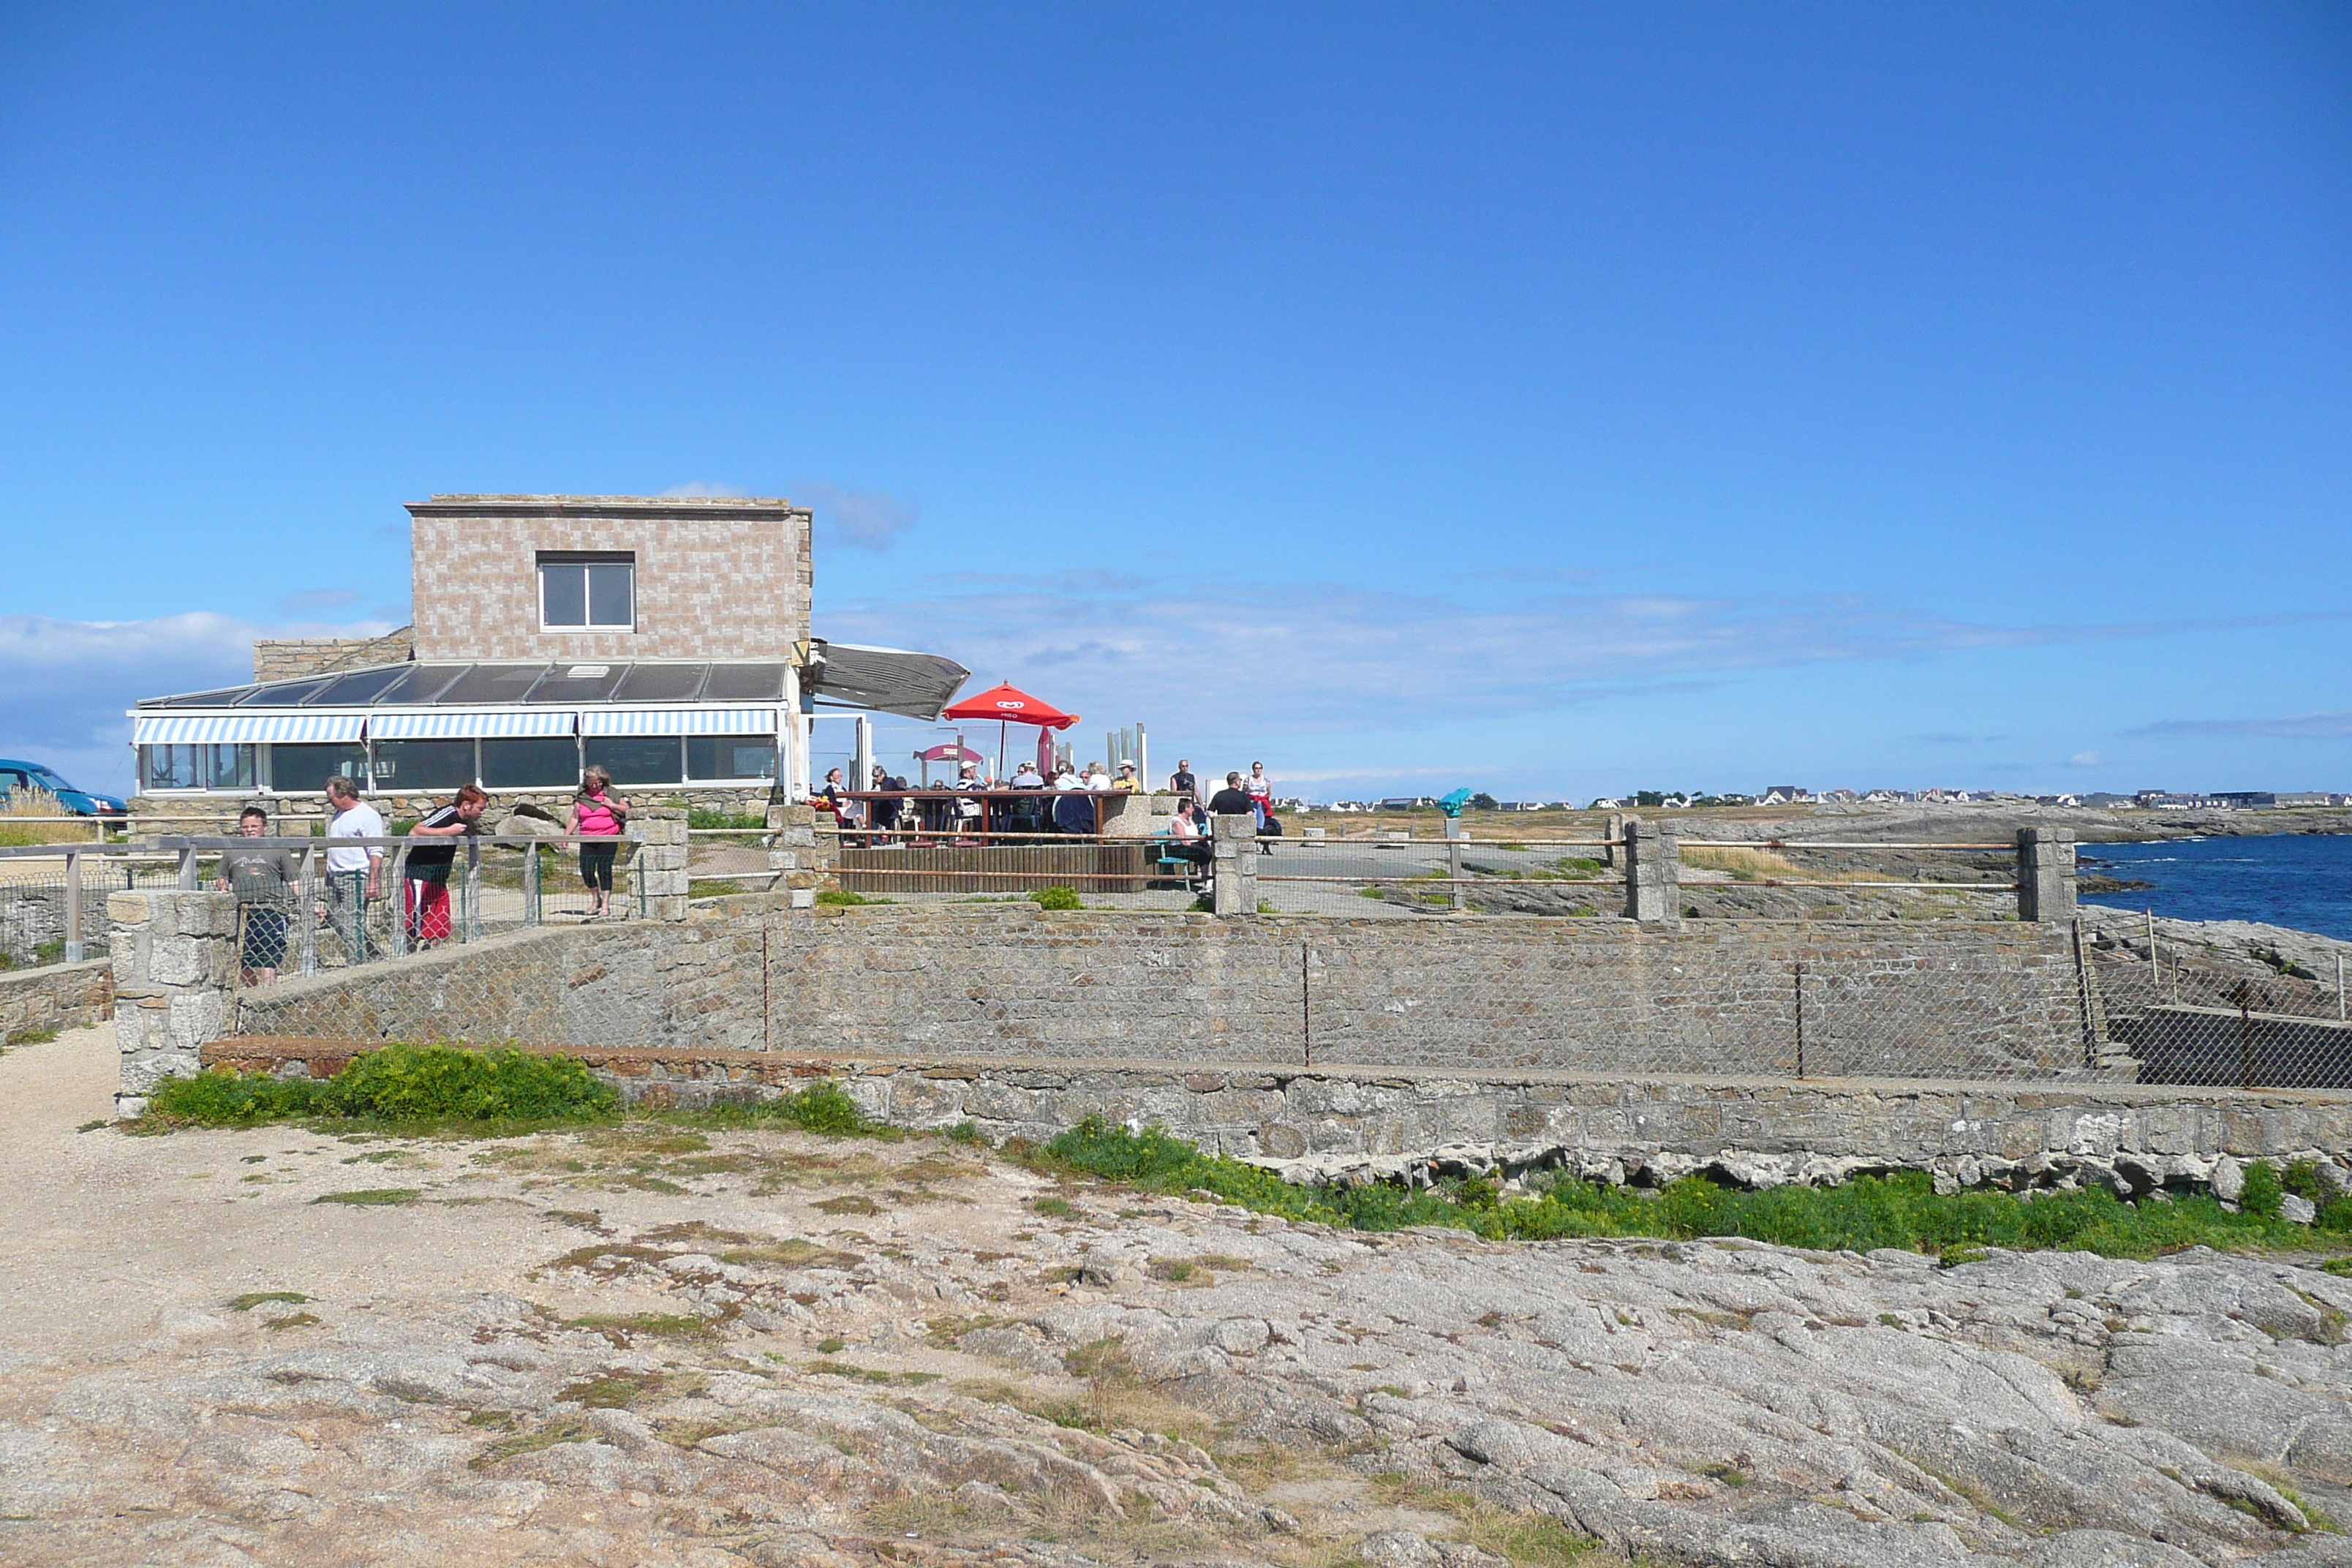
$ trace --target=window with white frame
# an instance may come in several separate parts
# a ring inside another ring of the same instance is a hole
[[[542,630],[633,630],[635,622],[634,553],[541,552],[537,557]]]

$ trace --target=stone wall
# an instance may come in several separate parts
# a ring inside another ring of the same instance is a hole
[[[33,969],[0,972],[0,1043],[7,1043],[26,1033],[92,1024],[110,1016],[113,997],[111,961],[103,959],[71,964],[56,964]]]
[[[788,659],[795,642],[809,637],[812,586],[811,510],[782,500],[741,499],[447,495],[410,505],[416,655],[429,660]],[[535,556],[541,552],[632,552],[635,566],[635,626],[625,629],[542,632]]]
[[[121,1114],[137,1115],[154,1083],[168,1076],[188,1076],[197,1070],[201,1047],[229,1032],[236,968],[236,895],[220,891],[117,892],[108,900],[114,937],[110,953],[117,1041],[120,1056],[117,1104]]]
[[[1794,965],[1808,971],[1806,1072],[1822,1075],[2044,1078],[2084,1070],[2072,949],[2063,932],[2027,927],[1693,922],[1672,931],[1625,922],[1501,917],[1451,922],[1094,911],[1041,912],[1017,905],[792,909],[806,888],[690,905],[679,923],[541,931],[343,973],[284,982],[240,999],[239,1033],[367,1038],[448,1038],[677,1048],[726,1042],[795,1054],[1152,1060],[1194,1066],[1266,1061],[1444,1069],[1797,1074]]]
[[[254,679],[257,681],[269,681],[405,662],[413,653],[413,628],[404,626],[378,637],[332,638],[257,639],[254,645]]]
[[[1865,1171],[1926,1168],[1951,1185],[2034,1186],[2095,1182],[2123,1193],[2203,1185],[2225,1159],[2342,1159],[2352,1151],[2352,1094],[2079,1084],[1979,1084],[1517,1073],[1348,1071],[1261,1064],[1183,1070],[1159,1062],[873,1058],[701,1048],[587,1048],[576,1053],[633,1103],[661,1108],[763,1100],[820,1079],[837,1079],[868,1116],[898,1126],[937,1130],[968,1122],[989,1138],[1045,1140],[1090,1115],[1133,1127],[1158,1125],[1208,1150],[1270,1165],[1297,1179],[1360,1179],[1563,1165],[1592,1179],[1656,1184],[1704,1169],[1750,1185],[1836,1182]],[[206,1047],[205,1059],[257,1070],[330,1076],[373,1042],[241,1038]]]
[[[1670,931],[1623,921],[1491,916],[1463,922],[1298,916],[1247,917],[932,905],[818,910],[816,920],[782,923],[773,941],[774,1041],[782,1050],[1159,1059],[1206,1064],[1238,1060],[1446,1068],[1699,1072],[1798,1071],[1798,964],[1805,967],[1805,1070],[1817,1075],[2040,1077],[2084,1069],[2087,1058],[2072,946],[2065,929],[2010,923],[1691,921]]]

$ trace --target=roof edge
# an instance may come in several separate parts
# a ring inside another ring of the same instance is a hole
[[[721,516],[787,519],[812,517],[812,509],[782,498],[678,497],[488,494],[435,494],[428,500],[403,503],[413,518],[587,516],[702,518]]]

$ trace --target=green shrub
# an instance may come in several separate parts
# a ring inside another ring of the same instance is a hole
[[[615,1110],[619,1096],[577,1060],[505,1049],[479,1051],[440,1046],[393,1045],[362,1055],[332,1080],[278,1079],[217,1067],[191,1078],[166,1079],[150,1099],[148,1119],[160,1125],[240,1126],[307,1116],[330,1115],[373,1121],[404,1122],[586,1120]]]
[[[1202,1194],[1282,1216],[1378,1231],[1432,1224],[1467,1229],[1490,1239],[1550,1239],[1584,1236],[1740,1237],[1783,1245],[1829,1250],[1893,1247],[1938,1255],[1949,1265],[1970,1260],[1985,1247],[2083,1249],[2111,1256],[2144,1258],[2193,1245],[2309,1247],[2311,1233],[2269,1215],[2228,1213],[2209,1194],[2134,1205],[2100,1188],[2042,1192],[2030,1204],[2004,1192],[1981,1189],[1938,1196],[1924,1172],[1862,1178],[1825,1190],[1791,1185],[1754,1193],[1691,1175],[1653,1194],[1561,1176],[1530,1195],[1504,1195],[1484,1180],[1448,1184],[1433,1191],[1380,1182],[1358,1187],[1289,1185],[1271,1172],[1224,1156],[1211,1156],[1155,1127],[1137,1134],[1091,1117],[1044,1146],[1039,1163],[1175,1194]]]
[[[830,906],[860,906],[871,904],[885,904],[894,901],[886,898],[869,897],[852,890],[838,889],[824,889],[817,891],[814,900],[816,904]]]
[[[806,1131],[843,1136],[869,1132],[872,1127],[853,1100],[836,1083],[823,1082],[771,1102],[772,1115]]]
[[[393,1045],[361,1056],[328,1085],[330,1109],[337,1114],[359,1119],[396,1121],[523,1120],[577,1120],[611,1112],[619,1106],[618,1093],[574,1058],[525,1053],[512,1048],[476,1051],[444,1046]]]
[[[2300,1159],[2289,1163],[2282,1178],[2282,1184],[2285,1191],[2317,1204],[2324,1201],[2327,1195],[2322,1187],[2316,1162],[2309,1159]]]
[[[163,1125],[241,1126],[321,1113],[327,1084],[311,1079],[274,1079],[263,1074],[243,1075],[229,1068],[217,1066],[192,1077],[166,1079],[158,1084],[150,1097],[146,1116],[152,1121]]]
[[[2267,1217],[2278,1215],[2284,1192],[2278,1170],[2266,1161],[2253,1161],[2245,1165],[2243,1188],[2239,1200],[2242,1209],[2248,1215]]]
[[[712,808],[694,807],[688,811],[688,826],[690,829],[759,830],[766,826],[764,815],[754,813],[730,813]]]
[[[1084,908],[1083,900],[1076,890],[1065,886],[1052,886],[1037,889],[1028,896],[1040,906],[1041,910],[1078,910]]]

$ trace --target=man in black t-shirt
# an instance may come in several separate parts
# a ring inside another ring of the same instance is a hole
[[[1209,811],[1213,816],[1238,815],[1255,817],[1256,809],[1253,799],[1243,787],[1243,777],[1238,772],[1230,772],[1226,776],[1226,787],[1217,792],[1209,803]]]
[[[447,939],[452,932],[447,883],[454,862],[457,838],[475,834],[489,796],[477,785],[464,785],[452,803],[430,814],[411,830],[410,837],[421,841],[408,850],[404,879],[406,893],[408,933],[414,946],[420,949]]]
[[[1172,793],[1183,796],[1198,797],[1198,787],[1196,779],[1190,768],[1189,759],[1180,759],[1179,768],[1171,777],[1170,788]]]

